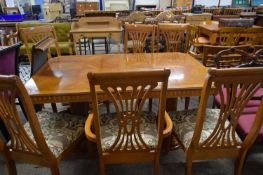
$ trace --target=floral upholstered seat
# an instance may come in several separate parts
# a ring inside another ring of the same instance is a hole
[[[78,116],[65,113],[55,113],[44,111],[37,113],[38,120],[40,124],[42,133],[43,133],[44,137],[49,148],[53,154],[57,157],[74,142],[83,134],[84,134],[84,124],[85,118],[82,116]],[[24,125],[25,130],[30,137],[35,143],[35,140],[33,134],[28,122]]]
[[[189,148],[192,139],[196,123],[197,109],[192,109],[190,110],[174,112],[169,112],[169,116],[170,115],[174,125],[173,129],[176,134],[179,138],[179,139],[187,150],[188,146]],[[218,121],[218,118],[220,111],[219,109],[206,109],[206,115],[204,119],[203,127],[199,143],[203,143],[210,135],[214,130],[215,127]],[[241,143],[241,141],[236,132],[235,135],[236,139],[237,137],[237,141]],[[225,126],[228,126],[229,122],[225,122]]]
[[[102,114],[100,118],[101,118],[101,138],[102,150],[105,151],[109,149],[112,146],[116,139],[118,135],[119,126],[117,122],[116,113],[112,113],[108,114]],[[152,112],[142,112],[141,117],[140,131],[142,138],[147,145],[151,148],[155,148],[157,144],[157,131],[156,118],[156,114]],[[127,128],[128,130],[132,128],[132,123],[130,123]],[[134,139],[134,135],[132,135],[132,139]],[[131,147],[130,143],[127,147]],[[139,140],[139,137],[135,139]],[[132,145],[136,147],[138,145]]]

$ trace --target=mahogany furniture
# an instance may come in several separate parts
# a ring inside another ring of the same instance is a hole
[[[197,110],[180,111],[173,113],[169,113],[174,123],[174,131],[179,142],[186,155],[186,175],[192,175],[192,165],[194,160],[205,160],[219,158],[236,158],[235,169],[235,175],[241,175],[243,166],[248,151],[256,139],[263,122],[263,100],[261,100],[255,119],[250,130],[244,140],[241,140],[236,132],[237,124],[239,118],[245,106],[251,98],[263,84],[262,73],[263,75],[263,68],[235,68],[231,69],[209,69],[206,78],[202,92],[199,106]],[[211,109],[207,108],[207,104],[210,92],[214,87],[222,102],[218,109]],[[224,96],[223,91],[226,91],[226,96]]]
[[[210,43],[212,44],[216,44],[218,36],[219,36],[219,32],[218,34],[220,28],[219,26],[219,22],[217,21],[213,21],[209,22],[206,22],[202,24],[199,25],[200,33],[201,34],[209,37]],[[261,28],[263,31],[263,27],[257,26],[254,25],[253,28]],[[241,27],[240,29],[242,29]]]
[[[113,17],[82,17],[84,18],[80,18],[78,22],[73,22],[72,24],[70,33],[72,34],[73,38],[74,46],[76,54],[77,53],[79,53],[77,49],[78,43],[80,43],[82,39],[102,38],[112,39],[117,41],[118,48],[120,52],[121,32],[122,31],[120,21]]]
[[[58,164],[83,138],[84,134],[84,122],[85,118],[82,116],[77,116],[64,113],[53,113],[45,111],[36,113],[31,100],[22,82],[18,77],[13,75],[14,76],[0,76],[0,116],[4,123],[10,135],[10,142],[4,143],[0,138],[0,152],[2,152],[7,163],[7,167],[10,175],[16,175],[17,173],[15,165],[15,161],[36,164],[48,167],[51,169],[52,175],[60,175]],[[25,110],[25,117],[26,115],[28,120],[24,125],[18,114],[15,101],[16,97],[20,99]]]
[[[34,104],[39,104],[57,102],[84,102],[91,101],[90,88],[86,76],[88,72],[123,72],[130,71],[151,70],[167,68],[171,70],[171,74],[168,83],[167,98],[199,96],[203,85],[207,69],[196,60],[189,54],[173,52],[175,53],[135,54],[116,54],[94,55],[89,56],[85,55],[67,56],[62,56],[51,59],[26,83],[26,87]],[[98,99],[103,101],[107,97],[102,93],[98,93]],[[155,96],[154,92],[151,96]]]
[[[110,164],[149,162],[154,163],[154,170],[155,174],[160,174],[160,152],[163,138],[169,136],[172,130],[172,122],[169,116],[165,111],[166,97],[168,78],[170,74],[170,70],[165,69],[162,70],[126,72],[122,73],[117,72],[103,73],[95,73],[89,72],[88,76],[92,99],[92,113],[90,113],[85,125],[85,132],[88,139],[97,143],[97,149],[99,154],[100,174],[105,175],[105,165]],[[102,93],[95,90],[99,87],[113,104],[116,112],[107,114],[100,113],[98,104],[97,93]],[[158,92],[157,98],[159,102],[157,111],[153,112],[144,110],[145,104],[151,97],[151,92],[153,92],[157,86],[161,89]],[[94,123],[95,134],[92,130]]]

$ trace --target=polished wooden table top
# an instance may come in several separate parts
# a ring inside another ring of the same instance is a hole
[[[87,76],[87,72],[118,72],[135,71],[159,69],[165,69],[163,68],[171,69],[171,74],[169,78],[167,97],[190,96],[195,96],[200,95],[207,69],[190,55],[182,53],[163,53],[147,54],[141,53],[143,54],[124,54],[86,55],[62,56],[51,59],[26,83],[26,87],[34,103],[63,102],[67,102],[90,101],[90,91]]]

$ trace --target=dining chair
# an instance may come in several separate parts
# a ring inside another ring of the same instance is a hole
[[[190,53],[196,56],[197,56],[202,53],[202,49],[203,45],[206,45],[210,43],[209,39],[207,37],[201,36],[200,37],[199,27],[195,25],[188,25],[188,29],[187,33],[189,41],[189,45],[188,49]]]
[[[15,162],[20,162],[36,164],[48,167],[51,169],[52,175],[60,175],[58,164],[83,138],[84,134],[84,122],[85,118],[82,116],[71,115],[66,113],[53,113],[45,111],[36,113],[33,107],[33,105],[28,93],[20,79],[16,76],[12,75],[13,76],[0,76],[0,116],[4,123],[9,133],[11,138],[6,144],[0,138],[0,150],[3,154],[5,159],[8,171],[10,175],[16,175],[17,171],[15,166]],[[24,107],[28,121],[23,124],[16,107],[15,100],[17,96],[19,96]]]
[[[154,52],[155,36],[155,27],[154,25],[138,24],[131,24],[125,23],[124,28],[124,52],[127,53],[128,53],[129,49],[132,50],[133,53]]]
[[[30,62],[31,62],[32,58],[32,45],[36,43],[46,37],[49,37],[54,38],[55,42],[54,43],[56,51],[56,53],[59,57],[61,54],[60,47],[59,47],[57,39],[56,32],[53,26],[49,25],[44,25],[42,26],[38,26],[23,28],[19,28],[19,29],[18,33],[24,45],[25,45],[27,54]],[[52,58],[51,57],[50,47],[49,50],[48,58]]]
[[[202,91],[200,103],[198,109],[188,110],[189,111],[169,112],[174,124],[174,128],[173,130],[179,143],[186,154],[186,175],[192,174],[192,165],[194,160],[204,160],[222,158],[236,158],[235,169],[235,175],[239,175],[242,173],[242,169],[247,152],[257,137],[258,133],[263,121],[263,101],[261,100],[259,108],[252,126],[249,131],[248,135],[242,141],[236,132],[237,122],[243,109],[250,99],[263,84],[262,73],[263,75],[263,68],[243,68],[221,69],[209,68]],[[219,95],[223,102],[218,109],[211,109],[207,108],[208,99],[212,92]],[[223,91],[227,92],[226,96],[223,95]]]
[[[149,162],[154,162],[154,173],[158,174],[160,167],[159,162],[162,139],[170,135],[172,128],[172,123],[170,117],[165,111],[167,84],[168,78],[170,74],[170,70],[157,70],[153,71],[124,72],[104,73],[88,73],[89,84],[92,96],[92,113],[90,113],[85,125],[85,130],[86,136],[89,140],[97,143],[97,148],[99,155],[100,174],[105,175],[105,165],[110,164]],[[115,112],[108,114],[104,114],[100,112],[98,104],[97,94],[102,92],[105,93],[105,97],[111,101],[114,104]],[[156,112],[144,110],[146,100],[154,94],[157,95],[158,101]],[[94,124],[95,134],[92,130]],[[159,90],[156,91],[157,85]]]
[[[241,50],[247,53],[249,52],[250,46],[246,45],[242,46],[226,46],[208,45],[204,45],[203,48],[203,53],[201,57],[203,65],[207,67],[218,67],[222,64],[224,64],[224,67],[234,67],[244,62],[247,55],[244,53],[238,52],[234,52],[237,50]],[[225,50],[229,50],[229,49],[233,52],[230,52],[226,51],[217,56],[216,55],[220,52]],[[215,62],[215,58],[216,56],[218,61],[220,58],[220,61],[219,62]]]
[[[158,50],[162,49],[164,46],[164,51],[167,52],[187,52],[188,46],[188,39],[187,30],[188,24],[184,24],[166,23],[158,23],[157,28],[157,42],[159,47]]]
[[[32,46],[32,50],[31,71],[31,77],[42,67],[43,67],[44,64],[48,62],[48,55],[49,49],[51,46],[51,45],[55,43],[55,39],[48,36],[39,41]],[[53,112],[57,112],[57,108],[56,103],[51,103],[51,105]],[[40,111],[43,105],[38,106],[36,105],[35,104],[35,109]]]
[[[242,34],[246,33],[246,29],[245,28],[237,27],[221,27],[218,32],[219,34],[219,45],[226,46],[233,46],[240,45],[240,40],[242,36]]]
[[[20,43],[16,43],[16,44],[9,46],[0,46],[0,75],[19,75],[18,64],[19,60],[18,59],[19,53],[19,49],[22,44]],[[6,140],[9,140],[10,136],[1,118],[0,119],[0,130]]]

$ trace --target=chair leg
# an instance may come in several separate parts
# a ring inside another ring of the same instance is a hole
[[[17,175],[17,170],[16,169],[15,162],[12,160],[11,159],[9,156],[10,155],[4,154],[6,155],[5,158],[7,163],[7,167],[9,175]]]
[[[233,174],[237,175],[241,175],[242,173],[243,168],[246,157],[247,153],[246,155],[247,151],[246,151],[242,152],[242,154],[236,159],[235,166],[235,173]]]
[[[185,110],[188,110],[190,102],[190,97],[185,97]]]
[[[186,162],[186,166],[185,169],[186,167],[185,174],[186,175],[192,175],[192,159],[188,158],[187,158]],[[188,156],[188,155],[187,154],[187,156]]]
[[[160,173],[160,165],[159,158],[156,158],[155,162],[154,163],[154,173],[155,175],[159,175]]]
[[[100,163],[99,167],[100,165],[99,169],[100,167],[100,175],[106,175],[105,170],[105,166],[103,162],[102,161],[101,159],[99,165]]]
[[[52,165],[50,168],[51,170],[51,174],[54,175],[60,175],[59,169],[57,163],[56,165]]]
[[[54,112],[58,112],[57,109],[56,103],[51,103],[52,111]]]

